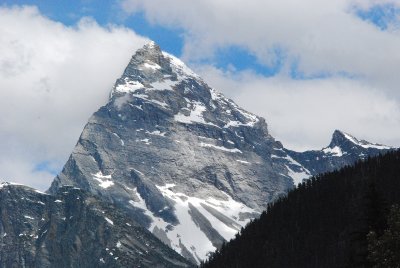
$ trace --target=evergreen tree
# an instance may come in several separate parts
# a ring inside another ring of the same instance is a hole
[[[239,268],[276,267],[317,268],[324,267],[385,267],[389,268],[400,267],[400,215],[399,208],[393,209],[388,218],[387,210],[392,204],[400,203],[400,151],[392,151],[387,154],[367,159],[352,166],[326,174],[319,175],[301,184],[286,196],[269,205],[259,218],[251,222],[232,240],[225,245],[200,266],[206,268],[214,268],[235,267]]]
[[[376,232],[372,231],[368,234],[368,240],[369,244],[368,247],[369,255],[368,257],[372,264],[374,268],[396,268],[400,267],[400,207],[397,205],[393,205],[390,212],[388,220],[388,227],[379,238]]]

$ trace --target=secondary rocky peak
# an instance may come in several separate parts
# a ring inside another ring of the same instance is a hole
[[[340,146],[344,143],[350,140],[349,139],[348,137],[352,137],[352,136],[343,132],[339,130],[335,130],[333,134],[332,133],[332,138],[330,143],[328,147],[331,148],[333,148],[337,146],[341,147]]]
[[[354,146],[363,148],[364,149],[392,149],[392,147],[380,144],[372,143],[365,140],[361,140],[353,136],[352,135],[339,130],[335,130],[332,136],[332,138],[331,142],[328,147],[331,148],[339,147],[343,149],[344,148],[348,149],[354,147]]]
[[[385,152],[389,150],[394,149],[389,146],[371,143],[364,140],[360,140],[353,136],[345,132],[338,130],[334,130],[330,144],[326,147],[320,150],[311,150],[300,153],[288,150],[286,152],[310,172],[311,175],[315,175],[326,172],[332,171],[340,168],[346,165],[349,165],[359,160]]]

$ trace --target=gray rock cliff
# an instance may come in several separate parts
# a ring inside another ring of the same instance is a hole
[[[150,43],[136,53],[112,90],[109,102],[98,110],[89,120],[69,160],[50,188],[51,193],[63,185],[72,185],[86,190],[127,211],[163,241],[181,254],[195,262],[205,258],[207,254],[232,237],[238,230],[265,208],[267,203],[273,201],[293,187],[293,181],[289,174],[288,165],[293,165],[295,170],[302,168],[287,160],[281,143],[277,142],[269,133],[264,119],[245,111],[210,87],[178,59],[164,52],[155,43]],[[279,154],[282,159],[274,159]]]
[[[117,209],[110,204],[105,203],[98,198],[77,188],[70,186],[61,187],[54,195],[44,194],[26,186],[4,183],[0,185],[0,267],[192,267],[187,261],[165,245],[123,211]]]

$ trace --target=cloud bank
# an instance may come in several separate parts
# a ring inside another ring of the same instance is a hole
[[[68,27],[44,17],[35,7],[0,7],[0,115],[0,141],[1,146],[0,165],[0,180],[13,181],[30,185],[45,190],[49,185],[56,171],[65,163],[75,144],[84,126],[91,114],[107,101],[108,94],[116,78],[119,77],[134,51],[145,43],[146,39],[125,28],[111,25],[105,28],[88,18],[83,18],[75,27]]]

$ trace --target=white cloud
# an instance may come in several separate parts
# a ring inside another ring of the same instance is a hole
[[[129,13],[143,12],[150,22],[164,26],[184,29],[185,38],[184,55],[185,60],[195,60],[213,57],[218,49],[234,45],[243,47],[258,57],[263,63],[271,63],[275,60],[273,51],[278,47],[285,51],[288,66],[298,60],[299,69],[307,74],[311,74],[323,72],[345,72],[362,77],[370,83],[374,83],[378,87],[400,97],[397,87],[400,81],[397,71],[400,67],[400,56],[398,52],[400,45],[400,33],[396,31],[382,31],[371,23],[362,20],[355,15],[357,7],[365,9],[377,3],[392,3],[399,6],[398,1],[326,0],[300,0],[262,1],[252,0],[248,1],[230,0],[196,0],[192,1],[176,0],[123,0],[121,6]]]
[[[47,171],[34,171],[37,164],[49,160],[51,165],[62,166],[72,150],[87,120],[101,105],[105,104],[112,85],[122,72],[135,50],[147,41],[129,29],[115,26],[101,27],[90,19],[84,18],[75,27],[69,27],[46,18],[35,7],[1,7],[0,12],[0,112],[0,143],[1,150],[0,161],[0,180],[9,180],[34,186],[43,189],[48,187],[53,176]]]

